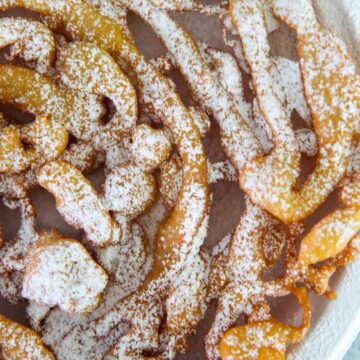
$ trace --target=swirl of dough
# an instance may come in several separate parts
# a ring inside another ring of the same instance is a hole
[[[20,172],[28,168],[34,163],[39,163],[56,158],[62,154],[66,147],[68,142],[68,133],[63,126],[57,123],[54,118],[56,118],[54,109],[50,110],[47,115],[43,115],[42,111],[46,101],[39,98],[38,101],[31,100],[26,88],[34,85],[29,83],[21,89],[21,85],[27,81],[36,80],[36,74],[31,70],[19,68],[9,65],[1,65],[0,70],[0,97],[3,102],[15,105],[22,109],[26,108],[37,115],[36,121],[30,124],[21,127],[14,125],[6,126],[0,129],[0,172]],[[23,142],[31,146],[27,149],[25,148]],[[26,76],[20,80],[22,73]],[[21,98],[21,104],[17,101]]]
[[[90,43],[74,42],[63,48],[57,63],[60,74],[61,81],[69,88],[76,90],[84,91],[88,93],[103,95],[111,100],[115,106],[116,111],[111,120],[98,131],[98,135],[94,141],[100,144],[101,148],[106,148],[119,141],[123,136],[134,128],[137,118],[137,103],[136,92],[129,80],[120,69],[112,57],[106,52],[95,45]]]
[[[230,1],[229,12],[243,42],[245,54],[249,62],[260,110],[272,129],[274,137],[275,147],[269,156],[258,158],[247,164],[240,176],[241,185],[254,202],[286,222],[299,221],[311,214],[327,197],[345,173],[347,164],[359,114],[360,102],[359,94],[360,82],[358,75],[345,47],[338,38],[321,28],[317,22],[310,1],[305,1],[309,10],[298,14],[290,4],[287,13],[281,13],[281,4],[278,8],[275,1],[275,15],[279,11],[283,20],[297,31],[297,44],[306,97],[312,114],[314,127],[318,140],[319,150],[315,169],[299,189],[293,189],[299,173],[300,154],[295,141],[290,122],[274,91],[274,85],[270,76],[269,47],[266,37],[267,35],[263,19],[263,10],[260,1]],[[292,21],[288,17],[296,17],[297,21]]]
[[[88,98],[85,98],[70,91],[58,87],[53,79],[37,73],[33,70],[13,65],[0,65],[0,98],[2,102],[13,105],[22,111],[32,113],[36,115],[42,114],[49,117],[54,124],[63,127],[76,137],[83,140],[87,140],[91,141],[94,136],[94,127],[98,120],[98,107],[96,107],[96,112],[95,119],[92,113],[94,104],[90,103]]]
[[[45,73],[49,71],[55,60],[55,43],[53,35],[49,28],[39,22],[23,18],[0,18],[0,49],[11,45],[10,52],[11,59],[20,55],[26,62],[31,62],[35,61],[35,67],[38,72]]]

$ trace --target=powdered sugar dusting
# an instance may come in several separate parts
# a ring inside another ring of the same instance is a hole
[[[8,359],[12,358],[21,359],[48,360],[55,360],[54,355],[47,349],[43,345],[39,337],[35,332],[0,315],[0,328],[2,355]]]
[[[38,22],[27,19],[15,18],[1,18],[0,25],[0,47],[2,48],[11,45],[10,52],[10,60],[17,56],[21,56],[26,62],[35,62],[35,67],[38,72],[45,73],[49,71],[55,59],[55,42],[52,32],[44,25]]]
[[[38,243],[29,258],[29,262],[25,270],[22,293],[23,297],[42,304],[52,307],[57,305],[65,311],[79,313],[91,311],[98,306],[100,299],[100,295],[106,286],[107,280],[107,274],[95,263],[82,245],[75,241],[66,239],[48,240],[44,242]]]
[[[187,350],[187,340],[213,299],[217,306],[214,322],[206,338],[206,349],[209,359],[219,359],[219,343],[226,331],[244,315],[247,324],[229,332],[221,343],[253,356],[274,356],[285,352],[286,343],[302,339],[309,325],[309,314],[305,290],[297,297],[308,318],[298,330],[271,319],[267,297],[286,295],[296,282],[302,281],[316,293],[332,295],[328,282],[337,267],[348,264],[358,252],[354,238],[359,227],[359,189],[355,150],[351,158],[352,139],[357,130],[359,80],[342,44],[317,24],[309,0],[300,0],[296,5],[284,0],[273,1],[275,14],[296,30],[300,64],[280,57],[271,58],[266,36],[279,27],[269,1],[237,1],[211,8],[192,1],[134,0],[89,0],[85,2],[74,0],[24,2],[17,0],[3,0],[0,8],[19,6],[41,13],[49,28],[31,21],[22,24],[56,41],[56,67],[43,76],[27,68],[5,65],[0,69],[0,96],[4,102],[36,115],[36,121],[28,126],[10,125],[6,119],[0,122],[0,154],[5,174],[0,174],[0,193],[8,207],[22,209],[23,220],[18,237],[2,246],[0,290],[8,298],[16,301],[25,283],[23,294],[35,301],[27,309],[33,324],[59,359],[141,359],[152,356],[170,359]],[[247,194],[245,211],[234,234],[230,234],[208,254],[201,249],[208,232],[209,209],[212,199],[208,189],[210,183],[238,181]],[[235,40],[229,40],[237,58],[195,40],[166,12],[187,10],[220,16]],[[55,195],[57,208],[69,224],[85,231],[82,242],[86,248],[54,231],[47,234],[36,232],[32,207],[25,193],[38,183]],[[134,11],[150,24],[170,52],[148,63],[137,49],[127,25],[127,9]],[[341,209],[329,214],[303,238],[298,258],[294,242],[304,229],[301,223],[289,224],[311,214],[340,181]],[[221,142],[228,160],[212,163],[206,159],[202,141],[208,132],[212,118],[219,123]],[[27,66],[42,62],[52,51],[48,43],[37,54],[26,34],[13,36],[14,56],[28,57]],[[178,84],[164,75],[180,69],[191,90],[190,108],[185,107],[176,93]],[[314,173],[297,188],[301,153],[318,157]],[[280,257],[285,243],[286,274],[274,280],[265,282],[263,275]],[[91,171],[104,164],[105,182],[98,194],[82,173]],[[245,93],[239,64],[251,75],[256,98],[252,103]],[[290,118],[294,110],[304,119],[306,128],[293,130]],[[106,124],[105,115],[104,97],[114,114]],[[48,28],[58,31],[60,24],[67,36],[53,35]],[[31,49],[24,55],[20,46]],[[67,147],[68,131],[73,137]],[[138,100],[142,117],[138,119]],[[286,226],[269,213],[285,221]],[[52,261],[57,253],[62,259]],[[32,42],[40,46],[37,36]],[[22,140],[32,146],[22,146]]]

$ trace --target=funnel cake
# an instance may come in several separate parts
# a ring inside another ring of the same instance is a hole
[[[310,0],[302,0],[295,4],[287,0],[232,0],[219,6],[207,6],[197,1],[135,0],[1,0],[0,9],[7,10],[16,7],[33,12],[39,21],[14,18],[0,19],[0,47],[10,46],[10,59],[21,65],[0,65],[0,101],[35,116],[35,121],[25,125],[13,124],[11,116],[0,116],[0,196],[6,207],[20,211],[21,225],[17,235],[9,242],[0,226],[0,294],[13,302],[27,297],[30,323],[59,360],[142,359],[173,359],[189,350],[189,338],[214,303],[215,314],[204,340],[207,359],[285,358],[287,347],[303,340],[310,326],[311,310],[306,287],[319,296],[336,297],[328,282],[336,269],[351,262],[359,252],[359,96],[359,78],[343,44],[317,23]],[[234,56],[197,40],[168,13],[191,11],[218,16],[233,38],[226,42],[234,48]],[[239,216],[238,225],[213,248],[214,229],[209,229],[209,218],[217,215],[218,188],[233,189],[235,182],[245,193],[245,210]],[[70,239],[56,230],[42,230],[42,220],[37,224],[29,190],[41,186],[55,197],[57,209],[80,241]],[[141,16],[152,28],[169,51],[149,61],[140,53],[127,23],[129,10]],[[53,357],[30,330],[14,325],[26,339],[14,348],[12,339],[0,334],[3,355],[12,358]],[[300,63],[271,54],[267,35],[279,29],[281,21],[295,30]],[[289,295],[296,297],[303,311],[303,322],[298,328],[272,316],[270,299]],[[309,218],[334,189],[339,192],[339,205],[309,229],[301,221]],[[314,171],[301,183],[301,158],[316,156]],[[179,92],[184,87],[179,77],[179,71],[185,79],[190,91],[183,104]],[[217,124],[224,155],[216,148]],[[294,113],[298,113],[300,126],[293,127]],[[27,338],[34,342],[33,349],[26,346]],[[275,271],[277,266],[284,270],[280,276]],[[207,159],[203,142],[209,151]],[[214,200],[209,189],[215,189]]]

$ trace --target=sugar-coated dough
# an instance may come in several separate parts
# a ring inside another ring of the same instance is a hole
[[[79,242],[69,239],[52,239],[50,238],[37,243],[29,256],[29,261],[25,271],[22,294],[25,298],[51,307],[58,306],[65,311],[75,313],[79,313],[90,312],[98,306],[101,299],[101,294],[107,283],[107,276],[100,266],[96,264],[87,251]]]

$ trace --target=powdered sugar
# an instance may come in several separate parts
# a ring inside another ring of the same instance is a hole
[[[27,19],[15,18],[2,18],[0,22],[0,47],[2,48],[11,44],[10,60],[17,56],[21,56],[26,62],[35,62],[35,67],[38,72],[45,73],[49,71],[55,59],[55,43],[53,34],[46,26],[38,22]]]
[[[156,191],[155,182],[153,175],[144,171],[142,168],[131,164],[126,164],[120,167],[115,168],[107,174],[106,180],[104,186],[104,203],[107,208],[113,211],[119,212],[122,215],[130,218],[134,218],[144,211],[151,204],[154,199]]]
[[[171,151],[171,144],[164,131],[160,130],[156,130],[146,125],[139,125],[135,130],[133,135],[133,139],[131,149],[134,156],[135,160],[139,165],[143,165],[144,168],[149,171],[153,170],[160,166],[164,161],[168,159]]]
[[[66,239],[54,240],[49,240],[36,246],[29,258],[29,262],[25,270],[22,293],[23,297],[42,304],[52,307],[57,305],[65,311],[79,313],[91,311],[98,306],[100,299],[100,295],[106,286],[107,280],[107,274],[95,263],[82,245],[75,241]]]

